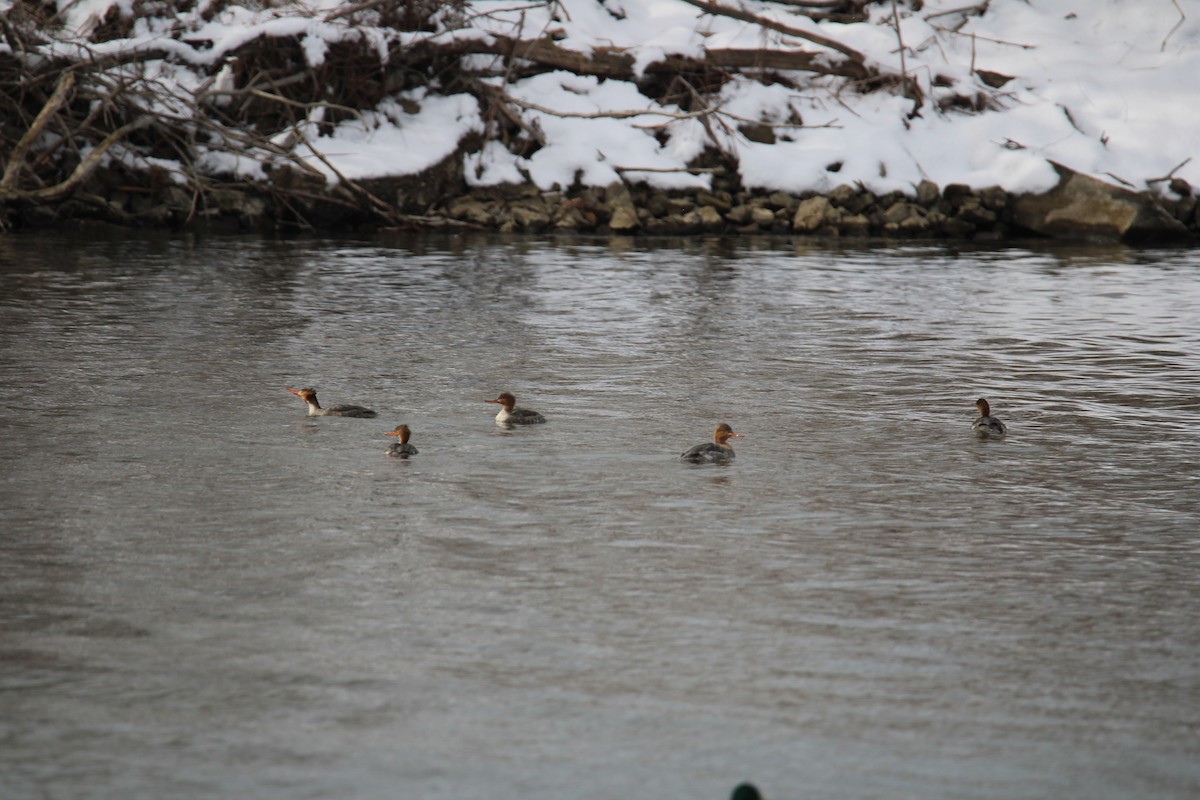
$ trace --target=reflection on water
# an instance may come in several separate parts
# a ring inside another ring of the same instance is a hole
[[[0,433],[0,794],[6,797],[617,797],[718,798],[749,777],[773,797],[1194,797],[1196,787],[1200,580],[1200,330],[1200,252],[1106,248],[981,250],[946,247],[835,249],[774,239],[675,242],[440,238],[353,241],[0,237]],[[744,436],[729,467],[688,467],[676,458],[725,420]],[[325,404],[358,403],[380,411],[378,420],[308,419],[284,385],[316,385]],[[548,425],[502,430],[486,401],[506,389],[548,416]],[[969,429],[979,395],[1011,426],[1007,440],[975,440]],[[385,458],[386,431],[407,422],[421,453],[406,461]]]

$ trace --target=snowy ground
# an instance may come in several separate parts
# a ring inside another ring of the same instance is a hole
[[[875,7],[867,24],[819,24],[768,1],[721,0],[838,40],[867,54],[869,64],[897,74],[902,68],[919,81],[928,101],[917,118],[905,119],[913,103],[884,90],[861,96],[828,78],[801,91],[742,78],[725,86],[718,101],[728,126],[715,126],[721,148],[736,154],[745,186],[798,192],[860,182],[874,191],[910,190],[920,180],[1041,192],[1056,182],[1047,160],[1139,189],[1170,173],[1200,187],[1200,9],[1193,0],[991,0],[983,17],[945,13],[971,4],[965,0],[927,0],[917,12],[900,2],[905,61],[902,66],[890,6]],[[626,82],[551,72],[509,85],[510,95],[558,112],[645,111],[621,119],[559,116],[531,109],[522,113],[545,133],[546,145],[526,160],[493,143],[466,159],[470,179],[482,184],[531,179],[543,188],[582,182],[602,186],[620,178],[617,168],[681,169],[712,140],[697,119],[677,119]],[[601,46],[629,47],[642,67],[669,52],[702,56],[704,48],[737,47],[820,50],[816,45],[728,18],[715,17],[677,0],[560,0],[560,20],[550,20],[551,5],[513,0],[477,0],[470,27],[438,36],[480,36],[489,31],[532,39],[554,30],[559,45],[586,52]],[[452,153],[463,134],[485,129],[477,102],[468,95],[441,97],[415,92],[388,102],[326,136],[301,126],[297,153],[316,148],[346,177],[359,178],[416,173]],[[226,8],[206,23],[197,11],[174,20],[193,27],[195,36],[168,40],[173,62],[163,66],[162,78],[191,91],[218,72],[225,56],[255,35],[303,33],[309,63],[320,63],[326,42],[347,36],[347,24],[323,18],[341,2],[314,0],[268,9]],[[114,5],[127,10],[133,0],[57,0],[72,29],[85,33],[96,14]],[[1001,110],[982,113],[938,112],[931,102],[948,93],[972,95],[982,90]],[[736,132],[737,118],[783,123],[798,116],[804,127],[777,129],[780,140],[771,145],[752,142]],[[704,186],[708,175],[634,171],[626,177],[665,187]],[[109,42],[105,48],[164,47],[165,33],[145,23],[133,39]],[[255,155],[234,162],[214,153],[209,165],[255,175],[260,168]],[[972,68],[1014,76],[1000,90],[985,87]],[[370,31],[380,42],[430,34]],[[663,125],[670,137],[663,144],[652,133]],[[418,102],[417,113],[405,112],[400,100]],[[188,43],[210,39],[211,49]]]

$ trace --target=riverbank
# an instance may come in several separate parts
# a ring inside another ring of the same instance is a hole
[[[303,197],[236,185],[195,196],[175,186],[102,186],[103,172],[86,199],[27,209],[14,228],[53,228],[95,224],[223,231],[331,231],[398,229],[456,229],[513,233],[572,232],[648,236],[719,235],[793,235],[833,238],[930,239],[997,242],[1034,237],[1135,243],[1194,244],[1200,241],[1200,203],[1186,182],[1175,181],[1173,196],[1131,192],[1063,169],[1059,185],[1048,193],[1013,193],[996,186],[975,190],[964,184],[939,185],[923,180],[912,193],[892,192],[878,195],[862,186],[841,185],[826,194],[743,189],[718,176],[708,190],[664,190],[641,183],[542,191],[532,184],[469,187],[438,171],[406,178],[363,181],[355,189],[373,208],[347,202],[315,185]],[[393,209],[381,220],[379,205]]]
[[[1068,0],[995,0],[965,7],[954,0],[831,0],[817,4],[691,0],[563,0],[514,5],[466,0],[383,4],[312,0],[252,8],[224,0],[167,8],[98,0],[73,3],[54,13],[32,0],[1,0],[0,68],[14,78],[0,87],[0,230],[75,225],[94,221],[131,226],[304,230],[463,228],[537,232],[556,229],[646,235],[706,232],[1001,240],[1015,236],[1166,242],[1193,241],[1198,227],[1192,186],[1200,186],[1200,129],[1189,109],[1200,60],[1200,22],[1167,3],[1151,8],[1123,0],[1077,12]]]

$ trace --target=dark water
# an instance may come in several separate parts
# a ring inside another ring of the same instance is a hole
[[[834,250],[775,242],[618,242],[455,240],[340,242],[173,238],[91,239],[0,237],[0,798],[723,798],[745,778],[771,798],[1195,798],[1200,780],[1200,252],[1113,249],[967,250],[934,247]],[[724,420],[745,436],[730,467],[689,467],[673,459]],[[324,402],[370,404],[379,419],[306,419],[287,386],[316,385]],[[483,401],[506,389],[551,418],[544,427],[503,431]],[[968,431],[979,395],[1011,426],[1007,441],[977,441]],[[407,462],[384,458],[385,432],[406,421],[421,454]]]

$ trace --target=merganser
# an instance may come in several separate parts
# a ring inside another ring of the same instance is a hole
[[[495,418],[497,424],[516,424],[520,425],[545,423],[546,419],[543,415],[535,411],[515,407],[516,399],[511,393],[503,392],[496,399],[484,401],[490,403],[500,404],[502,408]]]
[[[307,405],[308,409],[307,416],[335,416],[361,418],[372,418],[376,416],[376,412],[365,407],[354,405],[337,405],[327,408],[322,408],[317,399],[316,391],[312,388],[294,389],[287,387],[287,391],[301,398]]]
[[[693,463],[714,463],[727,462],[735,457],[734,449],[726,441],[731,438],[742,438],[742,435],[734,433],[731,427],[725,423],[721,423],[714,429],[713,442],[698,445],[681,454],[681,459]]]
[[[407,458],[408,456],[418,454],[418,450],[412,445],[408,443],[411,433],[409,428],[405,423],[397,426],[394,430],[386,432],[385,435],[390,436],[396,436],[398,441],[390,445],[385,452],[389,456],[401,458]]]
[[[1006,434],[1007,429],[1004,423],[997,418],[990,415],[990,408],[989,403],[985,398],[980,398],[974,403],[980,415],[973,423],[972,428],[979,437],[1002,436]]]

